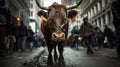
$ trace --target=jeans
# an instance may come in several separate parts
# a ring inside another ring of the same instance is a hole
[[[97,47],[98,46],[98,42],[97,38],[91,38],[91,40],[93,47]]]
[[[33,42],[28,42],[29,48],[32,49],[33,47]]]
[[[85,37],[85,43],[87,46],[87,54],[91,53],[92,54],[93,54],[92,45],[91,37],[87,37],[86,39]]]
[[[20,40],[21,45],[21,49],[24,50],[26,47],[26,37],[21,37]]]

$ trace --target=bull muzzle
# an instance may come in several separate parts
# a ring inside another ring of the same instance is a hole
[[[52,40],[56,42],[60,42],[65,40],[65,33],[53,33],[52,36]]]

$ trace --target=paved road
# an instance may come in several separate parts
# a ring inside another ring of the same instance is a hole
[[[86,53],[86,49],[82,48],[76,49],[72,49],[67,47],[65,48],[64,49],[64,56],[66,64],[66,66],[64,67],[120,67],[120,60],[118,60],[117,56],[116,58],[117,54],[116,56],[116,51],[112,49],[102,49],[99,51],[95,51],[95,54],[91,55],[87,55]],[[43,56],[44,60],[46,60],[45,57],[46,57],[48,52]]]
[[[95,51],[95,54],[91,55],[87,55],[86,53],[86,49],[82,48],[82,47],[78,49],[74,49],[67,47],[65,47],[64,50],[64,56],[66,64],[67,65],[63,67],[120,67],[120,59],[119,61],[117,57],[116,59],[117,54],[116,56],[116,51],[112,49],[102,49],[99,51]],[[0,58],[0,67],[33,67],[31,66],[33,65],[28,66],[30,65],[23,66],[23,63],[30,64],[31,62],[30,63],[31,59],[32,59],[41,54],[40,59],[39,57],[39,62],[41,66],[39,67],[49,67],[49,66],[46,65],[47,57],[48,53],[46,48],[38,48],[40,49],[35,49],[35,50],[31,52],[21,53],[17,53],[17,55],[16,55],[11,58]],[[53,66],[50,67],[57,67],[58,67],[58,66],[55,62]],[[39,66],[32,66],[34,67],[38,67]],[[37,63],[36,61],[35,63]]]
[[[86,52],[86,50],[81,48],[80,50],[76,50],[68,48],[66,48],[64,54],[65,55],[66,65],[71,65],[75,67],[77,66],[80,67],[120,67],[120,61],[117,60],[112,57],[115,57],[115,51],[113,50],[114,51],[110,50],[103,50],[102,52],[102,50],[98,52],[94,52],[96,53],[92,55],[87,55]],[[112,54],[108,52],[110,52],[114,53]]]

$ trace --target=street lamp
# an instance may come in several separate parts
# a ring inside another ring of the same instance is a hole
[[[18,26],[20,26],[20,17],[17,17],[16,19],[18,23]]]
[[[23,18],[23,16],[21,16],[21,12],[24,12],[25,14],[23,15],[26,15],[28,17],[30,16],[25,13],[25,11],[30,9],[29,8],[25,8],[25,9],[22,9],[18,10],[18,17],[16,18],[18,22],[18,25],[20,25],[20,21],[26,18]]]
[[[18,23],[20,21],[20,17],[17,17],[16,21],[17,19]]]

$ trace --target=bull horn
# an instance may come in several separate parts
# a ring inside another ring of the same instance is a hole
[[[79,0],[81,1],[77,4],[73,6],[67,7],[67,11],[68,10],[76,8],[81,4],[82,0]]]
[[[35,0],[37,5],[39,8],[44,10],[48,10],[48,7],[41,6],[38,2],[39,1]]]

